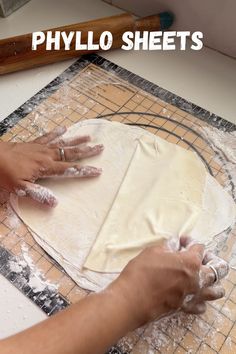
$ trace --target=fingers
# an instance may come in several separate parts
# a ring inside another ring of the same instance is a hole
[[[91,140],[90,136],[86,135],[87,136],[83,136],[68,138],[61,138],[57,139],[52,142],[47,145],[52,148],[67,147],[71,147],[86,143],[90,141],[92,141]]]
[[[203,244],[193,244],[191,245],[187,248],[188,252],[194,254],[192,255],[198,257],[201,263],[202,263],[202,262],[204,258],[204,256],[205,248]]]
[[[42,204],[46,205],[50,207],[55,207],[57,204],[57,200],[53,193],[48,189],[39,185],[28,182],[24,182],[24,184],[22,184],[21,188],[17,190],[17,195],[23,197],[28,197]]]
[[[225,292],[224,288],[220,285],[216,285],[211,287],[201,289],[197,296],[196,297],[196,301],[198,302],[209,301],[213,301],[221,298],[224,297],[225,293]]]
[[[202,266],[199,273],[199,284],[200,288],[212,286],[216,281],[216,276],[214,272],[210,267],[206,266]]]
[[[198,266],[199,269],[199,271],[202,264],[204,257],[205,252],[205,248],[203,244],[199,243],[191,238],[186,236],[181,236],[180,239],[180,244],[179,251],[187,251],[188,257],[190,262],[194,265]]]
[[[37,138],[33,141],[34,143],[43,144],[47,144],[58,138],[59,136],[63,135],[66,131],[67,130],[66,127],[56,127],[56,128],[51,131],[52,132],[47,133],[42,136]]]
[[[180,237],[180,246],[184,247],[185,251],[186,249],[189,257],[189,253],[192,253],[190,260],[190,264],[189,267],[193,266],[194,268],[198,267],[199,268],[198,272],[199,276],[199,285],[200,289],[205,288],[211,287],[212,285],[216,284],[223,278],[228,274],[229,268],[228,264],[222,259],[216,256],[211,252],[207,251],[206,253],[204,246],[200,244],[188,237]],[[198,257],[198,261],[196,260],[196,256]]]
[[[91,139],[89,135],[66,138],[62,138],[61,136],[67,131],[66,127],[56,127],[56,128],[40,137],[36,138],[33,143],[45,144],[49,146],[48,147],[52,148],[69,147],[75,147],[78,145],[86,143],[90,141],[91,141]]]
[[[90,166],[83,166],[60,162],[54,162],[52,166],[43,177],[51,177],[72,178],[77,178],[96,177],[102,174],[102,170],[103,169]]]
[[[18,196],[23,197],[28,197],[44,205],[51,207],[55,207],[57,204],[57,200],[54,194],[48,189],[42,186],[25,181],[19,188],[15,191]],[[55,163],[56,167],[55,165],[53,168],[52,176],[65,177],[69,177],[74,178],[72,177],[82,178],[91,177],[95,177],[99,176],[102,172],[101,168],[97,168],[89,166],[71,166],[66,163]]]
[[[196,293],[192,292],[193,295],[187,298],[184,302],[182,307],[184,311],[188,313],[199,314],[205,312],[206,308],[206,301],[213,301],[223,297],[225,293],[223,287],[218,284],[218,281],[226,276],[228,272],[229,268],[228,264],[222,259],[216,256],[211,252],[206,252],[204,246],[200,244],[188,237],[180,237],[180,250],[187,251],[189,257],[189,253],[192,253],[191,258],[191,263],[189,266],[193,265],[199,267],[199,289]],[[194,260],[197,255],[198,261]]]
[[[194,304],[200,303],[208,301],[213,301],[217,300],[221,298],[225,295],[225,291],[223,287],[220,285],[216,285],[214,286],[210,286],[206,288],[202,288],[189,302],[189,303]]]
[[[196,245],[202,245],[202,243],[197,241],[197,240],[192,238],[188,236],[181,236],[180,239],[180,245],[181,247],[189,249],[191,246]]]
[[[75,161],[86,158],[98,155],[104,150],[104,146],[100,144],[92,147],[91,146],[75,147],[68,148],[64,149],[65,156],[65,160],[68,161]]]
[[[216,257],[213,253],[214,252],[207,251],[205,254],[203,261],[203,264],[206,264]]]
[[[207,265],[208,267],[211,266],[215,268],[216,269],[219,280],[223,279],[228,274],[229,270],[229,265],[226,261],[219,257],[215,255],[211,252],[207,252],[203,260],[203,264]]]
[[[186,236],[181,236],[180,239],[180,246],[186,248],[187,248],[187,245],[188,247],[190,243],[191,245],[192,239],[190,237]]]
[[[223,297],[225,294],[224,288],[222,286],[218,285],[219,286],[214,286],[206,288],[201,289],[201,290],[198,294],[193,296],[187,297],[184,301],[182,308],[184,312],[196,314],[203,313],[205,310],[206,304],[204,304],[208,301],[214,301],[219,299]]]
[[[192,304],[184,305],[182,308],[182,310],[186,313],[190,314],[194,314],[198,315],[203,314],[206,310],[206,303],[202,302],[204,303]]]
[[[90,146],[72,147],[66,148],[64,149],[64,153],[65,161],[77,161],[81,159],[87,158],[98,155],[104,150],[104,146],[101,144],[92,147]],[[53,157],[55,161],[61,161],[61,154],[59,149],[54,148],[52,149],[53,153]]]
[[[202,282],[201,286],[204,287],[209,286],[219,281],[225,277],[228,274],[229,270],[229,266],[227,262],[217,256],[216,257],[213,253],[207,252],[203,260],[204,265],[202,266],[200,274],[200,281]]]
[[[88,135],[84,136],[80,136],[69,138],[64,138],[60,137],[66,132],[66,127],[58,127],[50,132],[34,140],[34,143],[45,145],[50,149],[48,152],[51,157],[56,161],[61,161],[62,159],[60,149],[64,149],[64,156],[63,160],[68,161],[74,161],[98,155],[104,150],[104,146],[101,144],[93,146],[78,146],[88,142],[92,139]]]
[[[203,265],[200,272],[202,282],[203,282],[202,286],[209,286],[213,284],[216,280],[220,280],[227,275],[229,270],[229,266],[227,262],[210,252],[209,251],[205,252],[204,246],[198,243],[194,240],[189,237],[184,236],[180,238],[180,246],[183,247],[194,254],[198,254],[199,259],[201,260]]]
[[[188,263],[189,269],[191,269],[195,272],[200,281],[200,286],[202,279],[201,281],[201,277],[198,277],[199,274],[200,276],[202,266],[202,262],[204,258],[204,255],[205,249],[204,245],[195,243],[191,241],[188,245],[187,243],[186,246],[185,251],[188,258]]]

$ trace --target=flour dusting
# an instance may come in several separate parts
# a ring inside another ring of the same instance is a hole
[[[61,74],[61,80],[66,82],[59,87],[57,100],[53,98],[55,88],[52,84],[45,92],[40,92],[37,96],[33,104],[28,103],[24,107],[24,114],[31,114],[31,120],[28,126],[28,132],[14,136],[12,141],[22,141],[32,140],[31,135],[40,135],[51,129],[51,123],[61,124],[74,110],[84,118],[89,118],[90,109],[95,106],[96,102],[92,98],[83,103],[83,95],[77,89],[76,85],[80,86],[85,81],[84,90],[85,93],[94,89],[94,98],[99,97],[99,90],[107,85],[121,86],[121,82],[115,78],[116,71],[109,68],[109,76],[104,70],[104,77],[97,77],[97,81],[94,85],[94,74],[88,68],[80,74],[80,80],[76,81],[72,80],[70,88],[67,84],[70,78],[70,73]],[[183,344],[183,339],[187,331],[195,334],[196,328],[202,333],[199,343],[205,340],[210,328],[208,323],[195,316],[190,316],[180,313],[178,313],[150,324],[143,328],[135,332],[145,342],[149,344],[149,348],[147,354],[155,354],[157,348],[162,354],[169,350],[173,352],[175,347],[180,343],[186,350],[188,354],[196,352],[188,343]],[[235,167],[236,157],[236,133],[228,133],[212,128],[202,128],[207,139],[219,153],[215,159],[222,166],[222,160],[220,157],[223,153],[227,158],[227,162],[224,166],[230,176],[230,180],[226,179],[225,189],[232,194],[232,182],[235,186],[236,178],[236,171]],[[48,288],[57,290],[57,286],[46,281],[40,270],[38,270],[29,254],[29,250],[27,246],[22,246],[22,258],[9,261],[11,271],[19,274],[23,272],[26,268],[30,268],[30,273],[28,283],[34,290],[36,299],[38,291],[40,293],[39,298],[46,301],[44,305],[50,307],[52,300],[47,298],[44,290]],[[79,274],[79,269],[71,269],[71,275],[79,275],[80,279],[80,285],[86,287],[90,286],[91,290],[98,290],[112,280],[112,278],[103,279],[102,277],[87,273],[88,279],[83,277],[83,273]],[[93,240],[92,224],[89,230],[87,223],[81,223],[83,242],[77,256],[79,266],[83,264],[85,256]],[[112,164],[112,168],[117,171],[117,176],[123,164],[123,157],[126,151],[121,143],[117,148],[117,153]],[[135,338],[131,335],[121,340],[119,344],[125,350],[130,351],[135,344]],[[15,230],[19,225],[19,220],[10,209],[7,211],[9,222],[9,226]],[[236,265],[236,244],[234,244],[232,251],[231,266]],[[232,346],[231,339],[229,336],[224,343],[228,352],[232,352]],[[78,176],[78,171],[73,168],[67,170],[66,174],[72,177]],[[218,244],[219,251],[224,245],[224,241],[228,236],[226,231]],[[185,103],[185,110],[192,114],[193,108],[191,104]],[[222,320],[220,315],[214,320],[218,327],[222,326]],[[158,93],[165,101],[166,91],[158,88]],[[47,104],[43,101],[48,95],[52,95],[50,98],[50,110]],[[41,194],[34,195],[40,202],[46,197]],[[109,194],[112,189],[112,184],[107,186],[106,193]],[[169,112],[164,108],[161,113],[169,117]],[[92,216],[95,221],[99,216],[95,210]],[[61,260],[61,255],[57,254],[57,260]],[[142,96],[137,94],[137,99],[141,100]],[[18,195],[22,193],[26,195],[25,191],[19,191]],[[226,308],[226,309],[230,317],[230,310]],[[34,104],[38,105],[35,112]],[[161,101],[157,97],[156,102]],[[19,117],[13,117],[13,121]],[[6,198],[4,192],[2,198]],[[214,337],[211,340],[214,345]],[[127,84],[128,89],[131,86]],[[206,347],[204,353],[208,347]]]
[[[221,130],[211,127],[212,128],[206,127],[202,127],[202,131],[208,141],[210,145],[216,153],[214,160],[224,169],[225,173],[228,178],[225,182],[226,182],[225,187],[228,192],[232,194],[232,189],[235,193],[236,179],[236,131],[232,132],[225,132]],[[234,197],[235,199],[235,194]]]
[[[32,259],[29,254],[29,250],[27,246],[26,245],[22,245],[21,250],[22,248],[22,255],[23,259],[28,266],[29,266],[31,271],[29,279],[28,284],[33,290],[36,293],[44,291],[47,287],[50,290],[56,291],[59,287],[55,284],[51,284],[53,283],[46,281],[44,276],[40,270],[36,267]]]
[[[224,184],[224,188],[233,198],[236,203],[236,131],[232,132],[227,132],[211,127],[203,127],[202,131],[204,135],[209,142],[210,145],[215,152],[214,161],[219,164],[222,168],[226,177]],[[216,244],[216,248],[219,252],[229,246],[226,245],[230,230],[227,230],[215,238]],[[229,263],[231,267],[236,268],[236,243],[235,240],[228,250],[229,254]],[[226,211],[225,210],[224,206],[220,205],[222,212]],[[235,225],[236,219],[234,223],[231,227],[233,229]]]

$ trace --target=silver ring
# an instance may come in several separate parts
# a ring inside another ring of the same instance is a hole
[[[210,265],[209,264],[209,268],[211,268],[214,273],[215,277],[214,283],[218,283],[219,281],[219,276],[217,271],[214,266]]]
[[[63,148],[59,148],[59,150],[61,161],[66,161],[65,154],[65,150]]]

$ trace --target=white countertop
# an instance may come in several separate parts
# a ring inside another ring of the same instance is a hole
[[[236,123],[236,61],[206,48],[199,52],[190,51],[182,52],[128,52],[120,50],[101,54],[106,58],[151,81],[232,122]],[[0,18],[0,39],[37,30],[103,17],[120,13],[121,11],[99,0],[69,0],[65,1],[49,0],[32,0],[5,20]],[[65,62],[17,73],[0,76],[0,121],[8,115],[43,87],[71,64],[73,59]],[[35,323],[46,317],[42,312],[7,281],[0,275],[0,339]]]

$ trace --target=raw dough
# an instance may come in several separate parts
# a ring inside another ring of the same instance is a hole
[[[36,240],[52,257],[56,259],[79,285],[90,290],[101,290],[118,275],[108,272],[119,272],[129,260],[148,244],[155,242],[155,238],[186,233],[204,237],[204,241],[227,228],[235,218],[235,207],[233,201],[217,182],[207,174],[205,167],[196,154],[169,143],[140,128],[131,127],[118,123],[92,119],[78,123],[70,128],[66,136],[90,134],[93,138],[93,143],[104,143],[105,149],[102,155],[82,162],[86,164],[102,167],[104,171],[100,178],[81,180],[45,180],[39,183],[52,189],[59,200],[59,204],[54,210],[48,210],[27,199],[12,197],[12,205],[22,219],[30,228]],[[219,200],[225,206],[222,210]],[[115,252],[115,262],[111,256]],[[86,267],[97,271],[83,268],[84,262]],[[121,232],[120,236],[114,230]],[[157,220],[157,215],[162,215]],[[108,273],[98,273],[100,271]]]
[[[67,272],[80,286],[90,290],[99,290],[107,285],[116,276],[111,274],[107,275],[82,270],[86,258],[91,247],[94,242],[117,193],[136,147],[137,139],[143,135],[145,130],[135,127],[129,127],[123,124],[95,119],[80,122],[70,127],[64,137],[70,137],[76,135],[91,135],[93,144],[103,143],[106,147],[101,155],[81,161],[83,165],[89,165],[104,168],[101,177],[89,179],[51,179],[39,181],[41,185],[45,185],[52,190],[59,200],[59,204],[55,209],[49,210],[28,199],[18,198],[12,195],[11,200],[12,205],[20,217],[30,229],[35,239]]]
[[[154,244],[162,238],[179,237],[183,235],[189,235],[206,244],[215,235],[227,228],[235,217],[235,207],[233,201],[217,182],[206,172],[206,168],[196,154],[168,142],[153,135],[144,135],[139,140],[134,156],[115,200],[84,266],[91,270],[103,272],[120,272],[128,262],[147,246]]]

